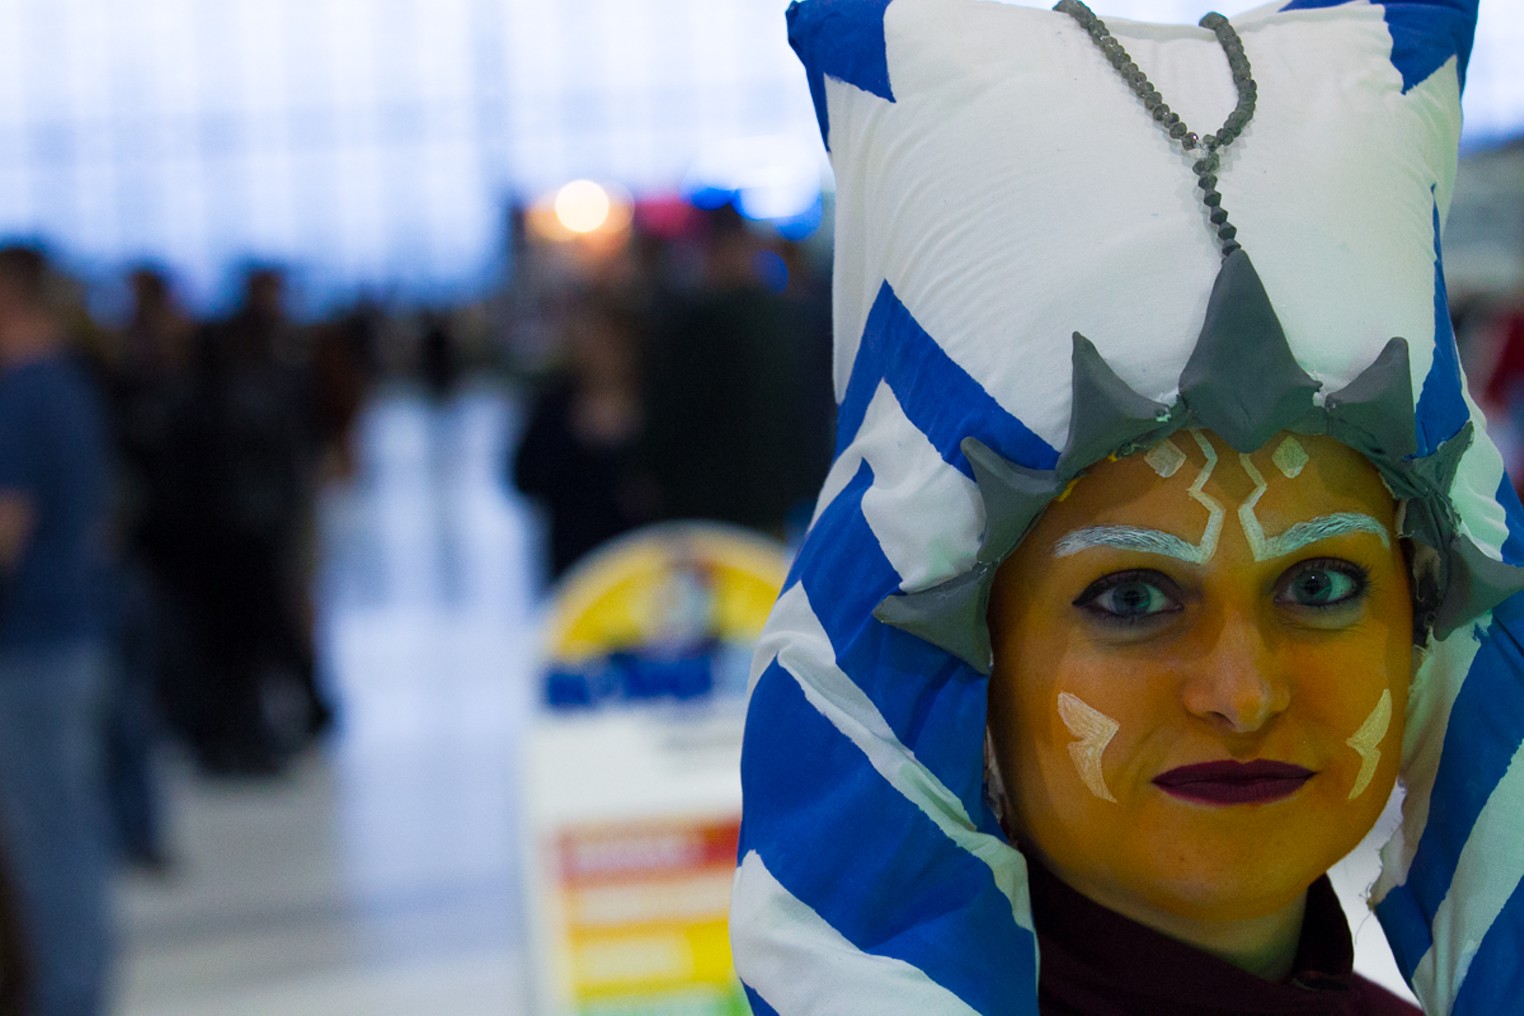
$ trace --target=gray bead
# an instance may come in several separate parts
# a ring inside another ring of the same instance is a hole
[[[1221,225],[1226,223],[1228,216],[1227,211],[1218,205],[1210,214],[1209,219],[1213,225]]]
[[[1216,207],[1221,205],[1221,194],[1214,190],[1207,190],[1203,196],[1203,203],[1209,207]]]
[[[1187,129],[1184,123],[1177,122],[1170,127],[1169,132],[1170,136],[1177,139],[1181,138],[1187,134]]]

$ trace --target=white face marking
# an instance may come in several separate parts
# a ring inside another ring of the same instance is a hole
[[[1063,692],[1058,695],[1058,710],[1064,725],[1078,739],[1068,746],[1068,751],[1082,781],[1094,796],[1102,800],[1115,803],[1116,800],[1107,787],[1102,766],[1102,756],[1119,729],[1119,723],[1071,693]]]
[[[1267,561],[1293,554],[1309,545],[1331,537],[1353,532],[1369,532],[1379,537],[1384,547],[1390,548],[1390,534],[1386,527],[1369,515],[1353,512],[1334,513],[1295,524],[1276,537],[1267,537],[1255,513],[1258,504],[1268,487],[1268,482],[1255,466],[1249,454],[1239,453],[1241,467],[1256,486],[1238,510],[1239,520],[1255,561]]]
[[[1060,559],[1098,546],[1156,554],[1200,566],[1211,560],[1218,546],[1225,508],[1202,490],[1216,468],[1218,457],[1210,441],[1198,430],[1190,431],[1207,460],[1191,487],[1188,495],[1208,509],[1208,522],[1200,542],[1194,545],[1174,534],[1149,528],[1120,525],[1085,527],[1066,534],[1054,545],[1053,556]],[[1379,538],[1384,548],[1390,548],[1391,531],[1371,515],[1355,512],[1332,513],[1294,524],[1278,536],[1267,536],[1256,515],[1257,506],[1269,485],[1248,454],[1239,453],[1239,463],[1255,486],[1237,512],[1240,523],[1255,561],[1266,561],[1292,555],[1317,542],[1349,533],[1366,532]],[[1273,457],[1281,471],[1289,477],[1299,474],[1308,461],[1306,451],[1290,436],[1279,445]],[[1157,462],[1154,455],[1167,445],[1185,461],[1177,446],[1165,440],[1148,453],[1149,464],[1163,477],[1180,469],[1172,456],[1162,455]],[[1162,471],[1166,461],[1173,463],[1169,474]]]
[[[1192,429],[1191,434],[1205,457],[1204,464],[1188,491],[1189,496],[1208,510],[1208,520],[1200,542],[1194,545],[1175,535],[1154,529],[1121,525],[1086,527],[1067,534],[1054,545],[1054,556],[1061,558],[1095,547],[1109,547],[1157,554],[1197,565],[1205,564],[1216,554],[1226,510],[1222,504],[1204,493],[1203,489],[1215,470],[1218,460],[1216,450],[1201,431]],[[1167,444],[1179,458],[1170,473],[1176,472],[1185,460],[1178,447],[1166,440],[1158,445],[1146,457],[1153,468],[1162,475],[1159,464],[1153,460],[1154,453]]]
[[[1310,461],[1308,454],[1294,436],[1288,436],[1278,446],[1272,456],[1272,460],[1285,478],[1292,479],[1296,478]]]
[[[1193,564],[1204,564],[1208,556],[1203,547],[1190,544],[1177,536],[1156,529],[1118,525],[1081,528],[1065,535],[1054,547],[1054,556],[1060,559],[1095,547],[1109,547],[1122,550],[1139,551],[1169,557]]]
[[[1356,733],[1347,740],[1346,744],[1360,756],[1362,763],[1348,798],[1352,801],[1359,797],[1369,786],[1373,779],[1382,755],[1379,746],[1388,732],[1393,712],[1392,696],[1389,689],[1385,689],[1375,707]]]
[[[1387,528],[1372,516],[1355,512],[1339,512],[1294,524],[1283,533],[1269,539],[1266,549],[1270,559],[1293,554],[1307,546],[1331,537],[1358,532],[1365,532],[1379,537],[1383,547],[1389,549],[1391,536]]]
[[[1209,439],[1199,429],[1190,432],[1206,458],[1205,464],[1190,488],[1189,495],[1209,511],[1208,522],[1199,545],[1202,563],[1208,561],[1215,555],[1226,511],[1222,504],[1204,493],[1204,487],[1215,470],[1218,460],[1216,451]]]
[[[1161,478],[1171,478],[1187,460],[1186,455],[1168,437],[1146,452],[1145,460]]]

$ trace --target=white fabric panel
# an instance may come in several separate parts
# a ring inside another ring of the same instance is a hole
[[[1372,890],[1371,904],[1378,904],[1394,886],[1405,883],[1428,818],[1432,790],[1440,762],[1452,708],[1481,646],[1469,624],[1432,647],[1411,684],[1404,731],[1402,772],[1405,791],[1402,823],[1382,850],[1382,873]],[[1490,614],[1474,622],[1484,630],[1490,622]]]
[[[958,470],[944,461],[930,441],[910,422],[887,384],[881,384],[866,412],[863,429],[852,450],[866,458],[874,473],[874,482],[863,498],[863,514],[907,592],[921,590],[967,571],[973,565],[984,526],[983,508],[974,483]]]
[[[1460,514],[1462,531],[1494,558],[1502,559],[1501,549],[1508,537],[1506,512],[1496,497],[1505,472],[1505,466],[1499,450],[1487,434],[1487,421],[1467,390],[1465,396],[1474,427],[1473,442],[1462,459],[1450,493],[1452,501]]]
[[[959,364],[1047,442],[1061,447],[1068,424],[1069,333],[1084,332],[1131,386],[1169,402],[1198,330],[1218,260],[1187,157],[1163,134],[1080,28],[1064,14],[980,0],[894,0],[885,19],[893,103],[828,80],[832,149],[837,172],[837,384],[843,390],[869,305],[886,278],[911,312]],[[1339,388],[1367,365],[1394,334],[1410,338],[1416,385],[1428,374],[1433,330],[1433,203],[1426,180],[1444,206],[1450,193],[1453,134],[1439,114],[1455,86],[1453,65],[1402,97],[1398,74],[1386,58],[1392,44],[1379,8],[1343,8],[1267,18],[1269,8],[1235,18],[1260,88],[1261,103],[1252,124],[1225,156],[1219,188],[1301,360],[1329,389]],[[1197,131],[1214,130],[1234,103],[1224,54],[1208,31],[1190,26],[1149,26],[1116,20],[1108,24],[1176,110]],[[1380,107],[1397,101],[1415,106],[1407,133],[1392,130]],[[1332,177],[1359,175],[1362,188],[1328,187]],[[1369,88],[1350,88],[1350,73],[1372,78]],[[1029,66],[1012,66],[1013,53],[1025,53]]]
[[[794,897],[771,874],[755,851],[746,854],[736,872],[733,894],[731,937],[738,975],[782,1016],[978,1016],[977,1012],[914,966],[900,960],[862,952],[803,902]]]
[[[778,626],[771,637],[765,632],[758,657],[773,658],[796,679],[807,700],[864,754],[884,779],[925,814],[956,845],[989,866],[997,886],[1010,901],[1015,923],[1031,931],[1032,922],[1024,859],[1008,843],[976,830],[961,801],[902,744],[872,701],[836,664],[834,650],[801,585],[796,584],[781,596],[772,615]]]

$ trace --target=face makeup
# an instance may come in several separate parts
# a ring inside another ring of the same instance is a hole
[[[1317,774],[1304,767],[1287,763],[1265,760],[1242,762],[1225,760],[1182,766],[1160,774],[1151,781],[1166,793],[1181,800],[1209,805],[1227,805],[1263,803],[1284,799],[1301,790],[1304,784]]]
[[[1077,739],[1068,746],[1070,756],[1083,783],[1094,796],[1105,801],[1116,802],[1106,784],[1102,764],[1105,750],[1119,730],[1118,722],[1090,706],[1075,695],[1064,692],[1059,694],[1058,705],[1061,718],[1068,729]]]
[[[1361,839],[1379,815],[1395,779],[1411,664],[1411,607],[1406,567],[1395,539],[1396,504],[1367,460],[1327,437],[1283,436],[1243,457],[1206,431],[1174,437],[1172,448],[1099,463],[1041,517],[998,575],[988,613],[996,660],[990,690],[990,730],[1015,837],[1061,878],[1094,900],[1147,924],[1150,913],[1204,917],[1262,916],[1299,902],[1307,887]]]
[[[1355,751],[1361,760],[1361,766],[1348,797],[1352,801],[1361,796],[1369,786],[1378,768],[1382,755],[1380,746],[1385,740],[1392,718],[1392,696],[1389,689],[1384,689],[1378,703],[1357,732],[1346,741],[1347,746]]]

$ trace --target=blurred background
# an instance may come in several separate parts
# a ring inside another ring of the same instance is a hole
[[[99,423],[75,472],[109,525],[107,561],[73,592],[102,655],[78,757],[100,760],[95,853],[81,847],[52,932],[29,929],[0,880],[0,1015],[29,980],[72,981],[96,1001],[55,1011],[126,1014],[730,1014],[744,1011],[731,979],[723,921],[737,830],[739,730],[749,652],[830,460],[830,176],[803,76],[785,42],[782,0],[0,0],[0,332],[66,335],[67,405]],[[1452,311],[1474,389],[1510,458],[1524,452],[1524,80],[1509,57],[1524,48],[1524,8],[1486,0],[1467,88],[1465,151],[1445,245]],[[1194,22],[1196,0],[1105,0],[1100,14]],[[1379,976],[1391,963],[1373,926],[1361,929],[1362,963]],[[1370,875],[1357,864],[1340,885],[1356,895]],[[29,832],[0,847],[25,865]],[[35,809],[50,820],[66,809],[44,793]],[[75,943],[47,961],[49,933]]]

